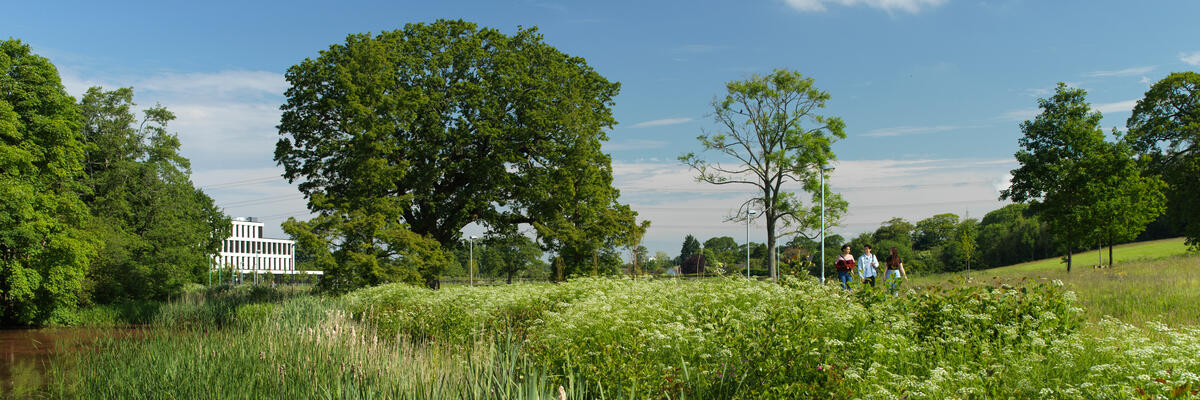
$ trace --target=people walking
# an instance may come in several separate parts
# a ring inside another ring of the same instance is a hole
[[[841,249],[843,254],[838,255],[835,262],[835,266],[843,289],[850,290],[851,272],[856,266],[854,256],[850,254],[851,250],[851,246],[848,244],[844,244]]]
[[[863,281],[864,285],[868,284],[872,287],[876,286],[877,269],[879,265],[877,257],[872,252],[872,247],[869,245],[864,245],[864,253],[859,257],[858,264],[858,272],[859,276]]]
[[[896,247],[891,247],[886,261],[887,271],[884,278],[887,280],[889,291],[893,293],[893,296],[898,296],[899,292],[900,278],[907,280],[907,276],[903,266],[902,260]]]

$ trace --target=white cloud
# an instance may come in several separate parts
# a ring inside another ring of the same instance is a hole
[[[936,214],[949,212],[961,215],[968,210],[974,219],[1007,203],[998,199],[1000,190],[1007,186],[1008,172],[1017,166],[1012,158],[994,159],[861,160],[836,162],[829,182],[833,190],[850,202],[849,212],[835,232],[847,236],[874,230],[883,222],[895,216],[914,222]],[[653,251],[662,250],[674,255],[685,234],[693,234],[702,240],[713,236],[732,236],[740,242],[744,240],[745,225],[726,221],[752,193],[752,188],[746,185],[714,185],[694,182],[694,171],[677,163],[632,163],[613,161],[614,185],[621,190],[621,202],[630,204],[642,219],[652,221],[651,226],[645,237],[645,245]],[[751,224],[750,240],[762,242],[765,236],[764,225]],[[799,186],[794,185],[784,190],[798,190]]]
[[[796,10],[802,12],[822,12],[827,10],[827,4],[839,5],[847,7],[858,6],[864,6],[883,10],[889,13],[897,11],[901,11],[913,14],[920,12],[924,8],[934,8],[946,3],[948,0],[783,0],[787,5]]]
[[[638,139],[630,139],[626,140],[613,142],[608,142],[603,144],[603,151],[613,151],[640,150],[666,147],[669,143],[665,141],[658,140]]]
[[[638,128],[653,127],[674,125],[681,124],[693,121],[693,118],[681,117],[683,118],[669,118],[654,120],[640,122],[630,126],[633,128]]]
[[[1200,51],[1199,51],[1189,53],[1187,52],[1180,52],[1178,56],[1181,61],[1187,64],[1194,66],[1200,66]]]
[[[1135,106],[1137,101],[1135,98],[1134,100],[1128,100],[1119,102],[1095,104],[1092,108],[1104,114],[1112,113],[1131,112]]]
[[[966,128],[966,127],[951,125],[940,125],[938,126],[906,126],[887,128],[874,129],[863,134],[863,136],[870,137],[886,137],[934,133],[947,131]]]
[[[1084,75],[1091,77],[1107,77],[1130,76],[1135,76],[1145,74],[1155,69],[1157,66],[1143,66],[1139,67],[1133,67],[1120,70],[1102,71],[1096,71]]]
[[[1006,112],[999,117],[999,119],[1010,121],[1022,121],[1032,119],[1042,111],[1038,108],[1033,108],[1029,109],[1019,109]]]

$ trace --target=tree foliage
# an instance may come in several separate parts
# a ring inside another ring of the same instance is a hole
[[[838,221],[848,205],[841,197],[820,185],[821,168],[835,158],[830,145],[845,137],[843,121],[839,118],[817,114],[830,98],[829,94],[814,87],[812,79],[788,70],[777,70],[766,76],[756,75],[744,81],[734,81],[726,84],[726,95],[713,101],[713,117],[720,130],[716,133],[705,133],[697,137],[704,150],[716,152],[718,158],[705,160],[690,152],[678,158],[698,172],[697,180],[717,185],[738,184],[751,186],[757,194],[743,203],[729,221],[745,221],[750,209],[760,209],[766,226],[768,254],[774,254],[776,239],[795,234],[807,235],[821,226],[821,210],[818,201],[823,191],[830,194],[825,195],[826,215],[830,221]],[[807,207],[789,186],[799,182],[801,191],[812,195],[812,201]],[[769,269],[772,276],[776,276],[775,257],[770,257]]]
[[[1086,99],[1085,90],[1069,88],[1060,82],[1054,95],[1047,99],[1038,99],[1042,112],[1032,120],[1020,124],[1024,136],[1019,141],[1021,148],[1015,155],[1020,167],[1012,171],[1012,186],[1002,191],[1001,198],[1030,203],[1032,209],[1048,223],[1052,232],[1061,237],[1066,255],[1068,272],[1071,267],[1071,253],[1096,228],[1089,216],[1095,215],[1087,208],[1098,201],[1093,190],[1089,189],[1093,176],[1088,167],[1095,153],[1104,151],[1104,135],[1099,126],[1101,114],[1092,110]]]
[[[1194,248],[1200,247],[1200,72],[1181,72],[1171,74],[1154,84],[1138,102],[1126,124],[1130,132],[1124,138],[1145,163],[1144,168],[1147,175],[1159,175],[1169,185],[1168,196],[1168,212],[1173,220],[1180,221],[1189,244]]]
[[[1157,176],[1143,176],[1139,166],[1127,144],[1119,143],[1105,143],[1101,150],[1093,153],[1088,169],[1093,177],[1088,187],[1093,192],[1088,197],[1098,200],[1086,208],[1093,214],[1089,219],[1095,223],[1092,239],[1097,243],[1107,244],[1109,248],[1109,261],[1111,267],[1114,244],[1134,239],[1153,221],[1165,211],[1165,196],[1166,184]]]
[[[87,209],[77,194],[88,189],[79,183],[83,172],[84,146],[80,139],[81,116],[72,98],[65,92],[56,69],[46,58],[31,53],[30,47],[17,40],[0,41],[0,323],[26,325],[70,321],[74,308],[83,294],[87,267],[95,253],[97,243],[82,227],[87,221]]]
[[[400,224],[386,230],[407,229],[452,247],[466,224],[480,223],[499,235],[514,232],[518,224],[533,224],[545,248],[556,252],[572,266],[583,263],[601,246],[627,242],[637,228],[632,210],[617,203],[609,157],[599,151],[607,129],[614,124],[610,105],[620,86],[598,75],[582,58],[572,57],[544,43],[536,29],[521,29],[511,35],[463,21],[438,21],[431,24],[408,24],[401,30],[383,32],[377,35],[357,34],[288,69],[286,77],[291,86],[286,93],[275,159],[308,198],[310,210],[325,215],[356,213]],[[436,281],[436,269],[429,269],[425,280]]]
[[[219,250],[221,238],[228,237],[229,221],[204,192],[194,187],[190,179],[190,161],[179,154],[180,144],[177,136],[167,132],[167,123],[175,118],[167,109],[157,106],[146,109],[140,122],[133,114],[133,89],[125,88],[109,91],[94,86],[86,92],[78,104],[84,119],[82,140],[86,146],[84,182],[90,190],[84,197],[93,217],[88,227],[104,243],[89,271],[94,301],[105,302],[126,299],[164,299],[178,292],[185,283],[201,281],[210,263],[210,257]]]

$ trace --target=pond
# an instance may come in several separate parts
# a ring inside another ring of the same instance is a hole
[[[139,327],[112,327],[110,328],[55,328],[33,329],[0,329],[0,398],[23,398],[32,396],[44,385],[46,372],[57,358],[83,351],[90,350],[97,340],[116,337],[120,338],[138,335]]]

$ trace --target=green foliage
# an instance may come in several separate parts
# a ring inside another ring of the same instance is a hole
[[[476,249],[481,257],[480,270],[499,276],[504,276],[507,283],[512,283],[512,278],[528,269],[542,266],[542,252],[534,241],[522,234],[513,234],[509,235],[489,237],[481,248]]]
[[[1101,114],[1093,111],[1085,100],[1086,92],[1081,89],[1072,89],[1060,82],[1054,95],[1048,99],[1039,99],[1039,105],[1043,112],[1033,119],[1020,124],[1024,135],[1019,141],[1021,148],[1015,155],[1020,167],[1012,172],[1012,185],[1000,193],[1003,199],[1030,203],[1033,210],[1048,223],[1051,231],[1062,239],[1067,255],[1067,270],[1071,268],[1070,254],[1094,229],[1091,206],[1097,204],[1096,191],[1089,188],[1093,179],[1093,171],[1088,168],[1093,162],[1095,154],[1104,150],[1104,135],[1099,126]]]
[[[1148,175],[1159,175],[1170,185],[1167,194],[1171,219],[1181,222],[1190,245],[1200,248],[1200,181],[1196,181],[1200,174],[1200,73],[1190,71],[1173,73],[1153,85],[1138,102],[1126,124],[1129,132],[1125,139],[1146,163],[1144,171]]]
[[[290,218],[281,227],[296,240],[298,251],[303,250],[310,258],[305,262],[297,265],[297,269],[325,271],[318,287],[330,293],[343,293],[360,287],[392,282],[401,282],[420,285],[431,285],[443,270],[454,263],[453,256],[432,238],[421,236],[407,229],[405,225],[387,217],[397,209],[383,206],[388,203],[380,201],[373,207],[377,212],[352,211],[346,214],[320,215],[308,221],[300,221]]]
[[[719,125],[719,132],[702,134],[697,138],[704,150],[718,153],[721,161],[704,160],[693,153],[681,155],[679,160],[698,172],[697,181],[718,185],[735,184],[749,185],[757,195],[742,204],[731,221],[746,221],[749,210],[758,209],[765,223],[767,234],[767,254],[774,254],[776,239],[797,234],[805,234],[821,227],[821,194],[829,192],[828,185],[821,186],[821,168],[836,157],[831,150],[832,143],[845,138],[844,123],[840,118],[817,114],[831,96],[813,86],[813,80],[793,71],[776,70],[765,76],[755,75],[746,80],[726,83],[726,96],[714,99],[712,104],[714,121]],[[825,196],[825,216],[835,225],[847,208],[847,203],[835,192]],[[784,185],[799,183],[801,190],[811,196],[811,203],[806,207],[802,199]],[[776,276],[775,257],[770,257],[769,268],[771,276]]]
[[[599,151],[607,129],[615,124],[610,108],[620,84],[609,82],[580,59],[563,53],[546,44],[535,29],[520,29],[511,35],[463,21],[440,20],[430,24],[408,24],[401,30],[348,36],[345,44],[332,45],[315,59],[307,59],[287,70],[286,78],[291,85],[286,94],[275,159],[309,199],[309,209],[324,215],[355,214],[408,225],[389,230],[408,229],[448,247],[456,243],[464,226],[476,222],[500,233],[511,233],[519,223],[533,224],[545,249],[555,251],[569,269],[584,265],[597,249],[624,246],[640,231],[631,208],[617,203],[609,157]],[[437,268],[421,278],[436,285]]]
[[[92,235],[80,228],[87,223],[87,208],[76,193],[86,192],[87,188],[79,184],[83,166],[84,146],[80,141],[81,116],[71,97],[65,93],[56,69],[46,58],[31,53],[31,48],[18,40],[0,41],[0,325],[27,325],[70,322],[79,299],[83,296],[86,271],[98,245]]]
[[[959,218],[956,214],[948,213],[943,213],[918,221],[915,227],[914,240],[913,248],[917,250],[926,250],[943,243],[952,240],[955,228],[959,223]]]
[[[83,197],[93,217],[87,228],[104,243],[89,270],[92,299],[100,303],[145,299],[163,300],[179,293],[184,284],[201,281],[209,266],[211,256],[220,248],[221,238],[228,236],[230,226],[228,220],[210,197],[190,182],[190,161],[179,154],[180,144],[178,137],[167,132],[167,124],[176,117],[162,106],[148,108],[140,122],[133,114],[133,91],[130,87],[108,91],[92,86],[78,103],[84,119],[83,141],[86,146],[84,183],[92,190]]]
[[[1160,327],[1146,331],[1108,319],[1091,328],[1100,336],[1086,334],[1075,296],[1060,283],[1048,281],[914,290],[896,298],[869,289],[848,294],[804,280],[788,280],[781,286],[736,279],[711,279],[702,281],[581,279],[567,284],[445,289],[435,292],[398,284],[357,291],[345,299],[356,316],[401,337],[467,345],[500,338],[525,338],[527,355],[545,370],[567,371],[560,379],[600,387],[614,398],[833,398],[886,397],[946,398],[968,393],[990,398],[1088,397],[1100,393],[1113,397],[1129,397],[1141,390],[1157,393],[1184,385],[1197,385],[1200,362],[1184,355],[1200,347],[1200,331]],[[1155,386],[1158,377],[1171,385]]]
[[[676,259],[676,263],[681,263],[688,258],[699,253],[700,252],[701,244],[693,235],[689,234],[685,236],[680,252],[680,254]]]
[[[1105,146],[1094,154],[1089,169],[1094,177],[1089,187],[1094,193],[1089,196],[1098,200],[1087,209],[1094,214],[1088,220],[1095,221],[1096,227],[1092,235],[1095,242],[1109,244],[1110,251],[1115,242],[1125,242],[1135,238],[1153,221],[1165,211],[1165,195],[1166,185],[1158,176],[1143,176],[1139,167],[1126,143],[1105,143]]]

